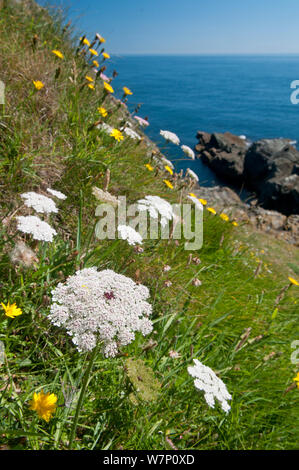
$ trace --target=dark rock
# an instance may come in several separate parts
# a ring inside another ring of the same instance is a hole
[[[262,139],[249,146],[245,140],[228,132],[223,134],[218,133],[210,134],[200,131],[196,134],[200,144],[196,145],[197,157],[201,157],[203,162],[209,166],[218,176],[231,183],[246,187],[255,191],[259,202],[264,208],[277,210],[287,215],[299,213],[299,152],[291,144],[289,139]]]

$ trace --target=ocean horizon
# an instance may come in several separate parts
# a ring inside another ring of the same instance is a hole
[[[128,108],[133,112],[138,103],[142,105],[137,115],[143,117],[147,116],[150,124],[144,132],[158,145],[167,158],[173,161],[177,170],[189,168],[197,173],[201,185],[208,186],[226,183],[220,179],[205,165],[199,160],[193,161],[189,159],[182,161],[185,157],[180,148],[172,144],[167,144],[159,134],[160,130],[168,130],[177,134],[183,144],[193,148],[197,143],[196,134],[198,130],[210,132],[230,132],[237,135],[245,135],[250,142],[265,138],[287,138],[299,142],[299,105],[291,104],[291,82],[299,78],[299,54],[193,54],[188,55],[128,54],[112,56],[106,73],[109,77],[115,69],[119,75],[114,79],[115,88],[129,87],[133,92],[128,101]]]

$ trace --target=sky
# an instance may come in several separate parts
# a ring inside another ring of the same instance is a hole
[[[106,51],[112,54],[258,54],[278,54],[299,53],[299,0],[293,0],[47,0],[37,0],[40,5],[49,4],[59,6],[68,11],[68,15],[79,34],[85,33],[90,39],[97,32],[106,39]]]

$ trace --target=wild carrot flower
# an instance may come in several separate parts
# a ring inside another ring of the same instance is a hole
[[[56,190],[50,189],[52,188],[47,188],[47,191],[55,197],[59,198],[58,199],[64,200],[68,197],[61,192]]]
[[[129,88],[125,87],[123,87],[124,94],[125,96],[128,95],[132,95],[133,94],[131,90]]]
[[[197,183],[199,180],[199,179],[197,175],[189,168],[187,168],[186,173],[186,175],[190,177],[196,181]]]
[[[109,125],[105,123],[101,123],[96,126],[97,129],[102,130],[108,134],[110,135],[113,130],[113,128]]]
[[[142,243],[142,236],[135,230],[131,227],[126,225],[119,225],[118,228],[119,237],[122,239],[127,241],[129,245],[143,244]]]
[[[106,75],[104,73],[100,73],[100,78],[104,81],[109,82],[111,79]]]
[[[173,175],[173,171],[172,168],[171,168],[167,165],[164,166],[164,167],[166,170],[167,171],[172,175]]]
[[[92,55],[97,56],[98,56],[98,52],[95,50],[91,48],[90,50],[89,48],[89,51]]]
[[[216,215],[217,212],[216,211],[214,208],[208,207],[207,210],[214,215]]]
[[[174,187],[170,181],[165,179],[163,181],[168,188],[173,189]]]
[[[226,386],[221,379],[219,379],[212,369],[204,365],[198,360],[194,359],[195,365],[192,367],[188,366],[188,372],[191,376],[195,378],[194,383],[195,387],[200,390],[204,391],[204,396],[207,403],[210,407],[214,408],[215,404],[215,398],[219,401],[223,410],[227,413],[230,409],[230,406],[227,401],[233,399],[227,390]]]
[[[163,199],[158,196],[154,196],[148,195],[143,199],[137,200],[137,207],[139,211],[148,211],[151,218],[157,219],[161,215],[161,226],[164,227],[168,221],[172,220],[175,216],[173,209],[170,203]]]
[[[294,382],[297,382],[297,386],[299,390],[299,371],[297,374],[293,379]]]
[[[24,233],[32,234],[34,240],[39,240],[43,241],[52,242],[53,240],[53,236],[58,233],[47,223],[35,216],[16,216],[17,222],[17,229]]]
[[[291,283],[292,284],[298,286],[299,286],[299,282],[293,278],[292,277],[288,277],[288,279]]]
[[[37,80],[38,81],[33,81],[33,83],[36,89],[38,90],[42,89],[45,85],[41,81]]]
[[[220,214],[220,218],[221,218],[225,221],[229,221],[229,217],[226,215],[228,214],[222,213]]]
[[[193,160],[195,159],[195,155],[192,149],[189,147],[185,145],[182,145],[181,148],[185,154]]]
[[[111,133],[110,134],[111,137],[115,137],[113,138],[119,142],[124,139],[123,134],[117,129],[112,129]]]
[[[110,55],[108,53],[104,52],[102,54],[104,58],[105,59],[109,59],[110,57]]]
[[[42,391],[38,393],[34,392],[33,399],[29,402],[30,409],[36,411],[38,416],[43,419],[48,423],[52,416],[55,412],[57,407],[57,395],[48,393],[45,394],[42,389]]]
[[[87,75],[86,74],[85,79],[89,81],[89,82],[93,82],[95,80],[93,78]]]
[[[21,196],[24,200],[25,198],[25,205],[28,207],[32,207],[36,212],[43,213],[55,213],[59,212],[53,200],[47,197],[37,193],[33,192],[22,193]]]
[[[141,140],[141,138],[137,132],[136,132],[132,129],[128,127],[125,127],[124,129],[124,133],[134,140]]]
[[[114,93],[114,91],[111,85],[104,81],[104,89],[109,93]]]
[[[58,50],[52,50],[52,53],[56,55],[58,58],[63,59],[64,57],[64,55]]]
[[[97,342],[103,343],[102,353],[107,357],[113,357],[117,354],[119,345],[125,346],[131,343],[135,338],[135,332],[141,332],[144,336],[150,333],[153,327],[148,317],[152,314],[152,307],[147,301],[149,294],[148,288],[143,285],[137,285],[132,279],[111,270],[99,271],[95,267],[84,269],[69,277],[64,285],[59,283],[52,293],[52,303],[49,318],[54,325],[64,327],[79,351],[90,351],[96,346]]]
[[[23,313],[21,309],[17,307],[16,303],[11,304],[8,302],[6,306],[4,303],[1,303],[1,305],[5,312],[5,315],[10,318],[15,318],[15,317],[20,315]]]
[[[98,110],[103,117],[107,117],[108,113],[106,109],[103,107],[98,107]]]
[[[147,164],[145,164],[145,166],[149,171],[153,171],[154,169],[149,163]]]
[[[188,194],[187,198],[189,199],[195,204],[196,208],[200,210],[201,211],[203,210],[203,206],[199,200],[196,197],[190,196]]]
[[[178,145],[180,144],[180,140],[178,136],[176,134],[169,131],[164,130],[160,130],[160,135],[164,137],[164,139],[171,142],[176,145]]]
[[[150,124],[149,123],[147,120],[140,117],[136,115],[134,117],[138,122],[141,126],[146,127]]]

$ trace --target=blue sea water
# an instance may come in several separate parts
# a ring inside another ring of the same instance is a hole
[[[158,144],[165,155],[172,161],[178,160],[175,164],[177,169],[189,167],[198,174],[201,184],[207,186],[222,183],[200,160],[183,162],[184,155],[178,146],[167,144],[159,134],[160,129],[172,131],[180,137],[181,143],[193,147],[197,144],[196,134],[198,130],[210,132],[230,132],[237,135],[245,135],[252,141],[263,138],[285,137],[299,142],[299,105],[292,104],[290,100],[291,90],[290,85],[293,80],[299,79],[299,56],[124,56],[113,58],[107,72],[108,76],[114,68],[119,74],[114,82],[115,88],[120,88],[125,85],[133,91],[133,95],[128,98],[129,108],[132,112],[137,103],[143,104],[137,115],[148,116],[150,124],[146,131],[149,137]]]

